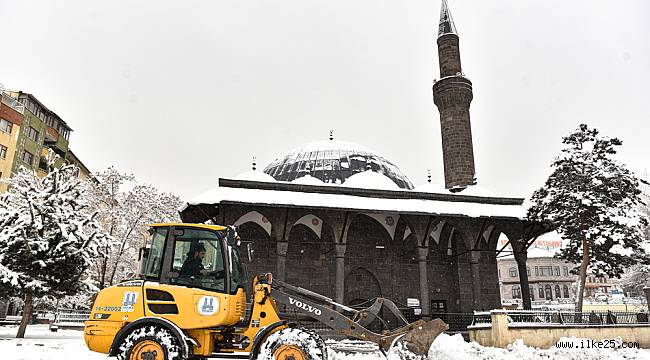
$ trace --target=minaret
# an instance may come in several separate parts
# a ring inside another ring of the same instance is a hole
[[[438,47],[440,74],[440,79],[433,84],[433,100],[439,111],[440,115],[445,183],[446,189],[461,189],[476,183],[469,108],[473,97],[472,84],[464,75],[462,71],[459,50],[459,38],[446,0],[442,0],[438,37],[437,41]]]

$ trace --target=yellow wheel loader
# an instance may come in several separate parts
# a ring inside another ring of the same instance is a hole
[[[258,275],[253,278],[250,315],[245,317],[247,302],[243,273],[238,252],[241,244],[234,227],[198,224],[152,224],[147,247],[141,249],[139,278],[118,284],[100,291],[95,299],[89,319],[85,324],[84,339],[90,349],[123,360],[147,360],[228,359],[327,360],[325,344],[318,334],[281,319],[277,304],[302,313],[349,337],[374,342],[384,351],[399,341],[414,353],[425,354],[436,336],[448,328],[440,319],[426,322],[422,320],[408,324],[393,302],[380,298],[370,307],[360,311],[346,307],[322,295],[272,279],[271,274]],[[383,322],[379,314],[381,310],[393,312],[404,324],[398,329],[376,333],[366,327],[375,320]]]

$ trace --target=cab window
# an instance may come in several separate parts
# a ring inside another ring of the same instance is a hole
[[[150,278],[159,278],[162,262],[162,258],[163,253],[168,230],[165,228],[153,228],[150,243],[149,252],[146,263],[144,274],[145,277]]]
[[[175,238],[172,270],[170,273],[170,282],[174,284],[183,285],[221,292],[225,292],[225,278],[223,253],[221,247],[221,237],[215,232],[208,230],[188,228],[182,229],[175,229]]]

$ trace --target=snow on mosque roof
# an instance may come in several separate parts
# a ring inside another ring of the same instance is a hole
[[[400,169],[390,161],[366,147],[352,142],[333,140],[326,140],[308,143],[293,149],[271,162],[263,171],[279,181],[293,181],[307,173],[325,183],[342,184],[354,175],[369,169],[375,172],[380,173],[387,177],[401,189],[413,189],[412,183]]]
[[[389,178],[382,174],[368,170],[366,171],[357,173],[349,177],[345,182],[343,186],[350,187],[372,189],[395,190],[400,190],[398,186]]]
[[[255,181],[266,182],[275,182],[276,180],[271,176],[261,171],[251,170],[248,171],[240,174],[234,177],[234,179],[239,180]]]
[[[321,186],[326,185],[323,181],[308,174],[305,175],[299,178],[297,178],[291,181],[291,183],[295,184],[306,185],[310,185]]]
[[[319,186],[282,182],[261,182],[220,179],[219,186],[202,194],[188,202],[180,211],[184,211],[189,207],[223,203],[289,207],[343,209],[377,212],[393,212],[419,214],[451,215],[477,217],[495,217],[524,219],[527,211],[521,204],[524,199],[510,198],[494,198],[446,194],[425,193],[398,189],[389,191],[382,189],[364,189],[324,185]]]

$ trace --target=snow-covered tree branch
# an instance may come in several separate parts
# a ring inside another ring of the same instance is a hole
[[[106,244],[104,250],[105,256],[95,262],[93,267],[94,275],[100,288],[106,287],[133,276],[137,270],[136,260],[138,249],[144,245],[144,236],[149,224],[159,222],[175,222],[180,221],[177,210],[182,204],[181,199],[172,194],[162,193],[153,186],[138,183],[133,175],[121,173],[112,167],[95,175],[97,182],[90,184],[89,190],[94,206],[99,212],[98,217],[102,226],[110,237],[110,244]]]

